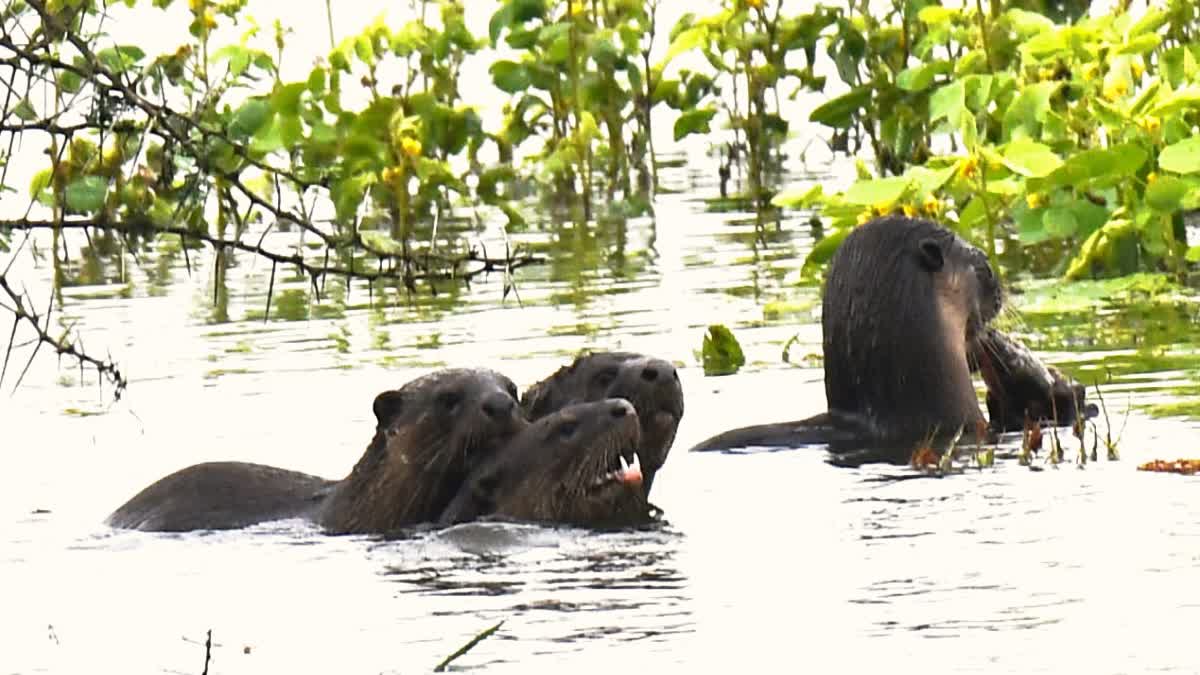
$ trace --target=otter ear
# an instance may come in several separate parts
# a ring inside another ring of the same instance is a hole
[[[373,409],[379,427],[385,427],[398,416],[402,410],[403,396],[402,392],[395,390],[381,392],[375,399],[373,405]]]
[[[931,238],[921,239],[918,245],[918,255],[922,265],[932,272],[936,272],[942,269],[944,265],[944,258],[941,245],[935,240]]]

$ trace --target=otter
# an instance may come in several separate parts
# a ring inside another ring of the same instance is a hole
[[[528,521],[599,528],[618,528],[644,524],[653,521],[652,507],[647,503],[642,486],[644,475],[638,455],[641,427],[635,407],[623,398],[572,404],[535,422],[515,437],[508,445],[470,475],[439,521],[443,526],[488,516]]]
[[[973,435],[986,426],[971,379],[968,356],[975,341],[1002,306],[1002,291],[985,254],[942,226],[929,220],[887,215],[858,226],[846,237],[830,262],[824,290],[822,317],[827,412],[802,420],[740,428],[722,433],[698,444],[692,450],[715,450],[752,445],[769,446],[827,445],[835,453],[870,449],[861,461],[907,462],[915,443],[925,441],[942,448],[962,432]]]
[[[977,366],[987,386],[986,403],[991,430],[997,432],[1020,431],[1028,424],[1041,422],[1069,427],[1098,414],[1095,404],[1087,404],[1085,388],[1060,370],[1038,360],[1026,346],[1015,339],[989,326],[974,344],[971,356],[973,370]]]
[[[377,422],[374,438],[347,477],[339,481],[268,466],[239,462],[204,463],[182,469],[147,487],[115,511],[106,521],[114,527],[152,531],[184,531],[202,529],[235,529],[270,520],[299,517],[313,521],[330,533],[385,533],[438,518],[470,472],[528,425],[518,409],[516,387],[508,377],[486,369],[446,369],[413,380],[398,389],[379,394],[372,405]]]
[[[630,352],[593,352],[580,355],[571,363],[526,390],[521,399],[522,410],[532,422],[572,404],[622,397],[634,406],[641,424],[641,442],[638,451],[643,477],[642,488],[648,496],[656,474],[664,464],[675,437],[684,409],[682,388],[676,368],[668,361]]]

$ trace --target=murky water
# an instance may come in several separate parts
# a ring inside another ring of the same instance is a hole
[[[1115,433],[1123,428],[1122,461],[1021,467],[1015,461],[942,479],[894,480],[910,472],[896,467],[833,468],[818,450],[690,455],[684,449],[724,427],[807,415],[824,407],[821,369],[782,364],[780,352],[793,335],[792,362],[821,351],[815,287],[797,285],[799,263],[813,242],[803,218],[787,219],[761,237],[748,213],[708,213],[701,198],[713,195],[704,165],[663,174],[680,193],[660,196],[656,218],[578,228],[565,224],[514,235],[529,246],[556,253],[556,263],[519,272],[520,307],[495,277],[454,296],[389,297],[387,307],[370,307],[363,287],[310,305],[303,282],[276,284],[294,295],[271,312],[300,320],[261,322],[270,268],[243,257],[230,272],[229,322],[214,322],[211,256],[169,249],[105,257],[74,275],[61,320],[83,331],[86,345],[117,358],[134,383],[118,405],[85,376],[43,354],[10,398],[22,351],[5,382],[0,473],[0,673],[202,672],[207,630],[212,630],[210,673],[425,672],[489,625],[505,624],[453,666],[490,672],[736,671],[1061,673],[1196,672],[1200,661],[1191,639],[1200,616],[1200,508],[1195,479],[1136,472],[1141,459],[1194,456],[1197,422],[1146,414],[1191,411],[1197,393],[1196,302],[1148,303],[1137,297],[1104,309],[1021,314],[1017,331],[1049,359],[1088,381],[1102,379]],[[324,536],[306,524],[284,521],[237,532],[173,535],[113,531],[100,521],[145,484],[181,466],[208,460],[239,458],[336,477],[346,474],[371,436],[373,395],[441,365],[490,365],[529,385],[586,347],[643,351],[680,363],[687,407],[674,452],[655,484],[654,500],[668,516],[662,528],[616,534],[512,525],[467,525],[401,540]],[[707,323],[733,327],[751,362],[740,375],[705,379],[694,354]],[[46,261],[18,272],[35,290],[51,276]]]

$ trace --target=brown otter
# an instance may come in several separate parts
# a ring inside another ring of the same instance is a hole
[[[524,430],[490,460],[478,467],[469,477],[439,521],[446,525],[488,516],[531,521],[594,527],[623,527],[649,523],[653,518],[642,488],[643,475],[635,449],[639,447],[640,425],[635,407],[622,398],[570,405],[541,419]]]
[[[374,438],[348,476],[339,481],[257,464],[234,462],[206,463],[184,468],[147,487],[108,517],[114,527],[158,531],[238,528],[265,521],[295,517],[311,519],[331,533],[384,533],[413,524],[435,520],[455,494],[468,472],[529,424],[519,414],[514,383],[495,371],[476,369],[446,369],[415,379],[399,389],[378,394],[372,407],[378,423]]]
[[[656,474],[665,462],[684,411],[682,388],[676,368],[667,361],[629,352],[595,352],[581,355],[568,365],[526,390],[521,399],[522,409],[531,421],[535,421],[570,404],[622,397],[633,404],[641,421],[641,442],[638,452],[644,478],[642,487],[648,496]]]
[[[998,432],[1022,430],[1028,422],[1046,422],[1066,426],[1074,425],[1078,420],[1095,416],[1099,412],[1094,404],[1086,404],[1085,387],[1056,368],[1039,361],[1025,345],[989,326],[973,344],[972,365],[978,365],[987,387],[986,403],[991,429]]]
[[[972,436],[985,424],[971,378],[968,360],[970,347],[1002,306],[1000,287],[984,253],[933,221],[888,215],[858,227],[846,237],[830,263],[824,291],[822,326],[828,412],[796,422],[752,426],[725,432],[698,444],[692,450],[713,450],[752,445],[775,446],[826,444],[835,452],[871,448],[862,459],[907,462],[914,443],[927,439],[940,446],[962,430]]]

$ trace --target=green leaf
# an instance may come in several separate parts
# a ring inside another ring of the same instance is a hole
[[[935,123],[939,120],[944,118],[952,122],[958,122],[961,114],[966,111],[965,100],[965,86],[963,80],[958,80],[950,84],[940,87],[931,94],[929,104],[929,119],[931,123]]]
[[[300,99],[308,88],[307,82],[297,82],[279,86],[272,92],[270,102],[273,109],[278,113],[283,115],[294,116],[298,115],[300,110]]]
[[[894,203],[902,197],[912,184],[913,179],[905,176],[863,180],[859,180],[848,188],[843,197],[847,203],[866,206],[879,205],[889,205]]]
[[[506,60],[502,60],[494,62],[489,70],[492,76],[494,84],[503,91],[510,94],[514,94],[526,90],[530,85],[530,72],[521,64]]]
[[[267,102],[260,98],[253,98],[246,101],[234,114],[229,126],[230,136],[235,139],[244,139],[256,133],[271,119],[272,112]]]
[[[736,373],[745,362],[745,356],[737,340],[733,334],[726,326],[719,324],[710,325],[703,339],[702,348],[702,362],[705,374],[709,376],[725,375]]]
[[[13,109],[13,114],[19,119],[27,122],[38,118],[38,115],[28,99],[29,98],[22,98]]]
[[[1190,246],[1185,255],[1187,261],[1193,263],[1200,262],[1200,245]]]
[[[870,104],[872,100],[873,89],[868,86],[855,88],[843,95],[826,102],[812,111],[809,120],[835,128],[844,128],[852,125],[854,113]]]
[[[1161,36],[1156,33],[1147,33],[1135,37],[1119,47],[1114,53],[1117,54],[1144,54],[1152,51],[1158,47],[1162,41]]]
[[[1146,202],[1153,208],[1159,211],[1173,213],[1181,208],[1183,198],[1189,190],[1188,184],[1183,180],[1173,176],[1161,176],[1148,184],[1145,193]]]
[[[1046,179],[1051,186],[1063,186],[1082,187],[1092,181],[1103,178],[1120,181],[1136,173],[1145,163],[1149,156],[1146,150],[1134,143],[1126,143],[1107,148],[1098,148],[1085,150],[1070,157]]]
[[[786,190],[775,195],[771,200],[771,204],[780,208],[810,208],[816,205],[824,197],[824,191],[822,185],[818,184],[804,190]]]
[[[672,41],[665,56],[656,67],[662,69],[676,57],[681,54],[704,45],[708,38],[708,28],[703,25],[697,25],[680,32]]]
[[[102,176],[83,176],[72,181],[65,189],[65,199],[67,208],[73,212],[86,213],[99,211],[104,205],[109,181]]]
[[[1068,208],[1056,206],[1046,209],[1042,217],[1042,221],[1046,234],[1058,238],[1067,238],[1072,236],[1078,228],[1079,223],[1073,211]]]
[[[1195,136],[1178,142],[1163,149],[1159,156],[1159,166],[1164,170],[1185,174],[1200,172],[1200,136]]]
[[[710,122],[716,111],[714,107],[685,111],[676,121],[674,125],[674,139],[677,141],[693,133],[708,133],[710,129]]]
[[[1005,112],[1003,122],[1005,139],[1011,139],[1021,134],[1036,139],[1040,130],[1040,125],[1050,108],[1050,99],[1063,84],[1058,81],[1046,81],[1025,87],[1013,101]]]
[[[38,172],[34,176],[31,180],[29,190],[29,194],[31,198],[38,198],[41,193],[50,187],[53,176],[53,170],[48,168]]]
[[[851,226],[834,230],[830,232],[813,246],[803,264],[801,270],[802,276],[813,273],[831,259],[846,237],[854,230]]]
[[[380,253],[391,255],[399,255],[403,253],[403,245],[399,242],[384,232],[374,231],[360,231],[359,234],[364,245],[373,251]]]
[[[1011,170],[1023,176],[1041,178],[1048,175],[1060,167],[1064,162],[1046,145],[1025,139],[1018,139],[1006,144],[1003,153],[1003,163]]]
[[[896,84],[900,89],[911,92],[917,92],[925,90],[932,84],[935,77],[950,70],[951,64],[945,61],[935,61],[937,62],[923,64],[906,69],[897,74]]]
[[[120,73],[135,65],[145,56],[145,52],[138,47],[130,45],[120,46],[102,49],[96,53],[96,57],[100,64],[113,73]]]

